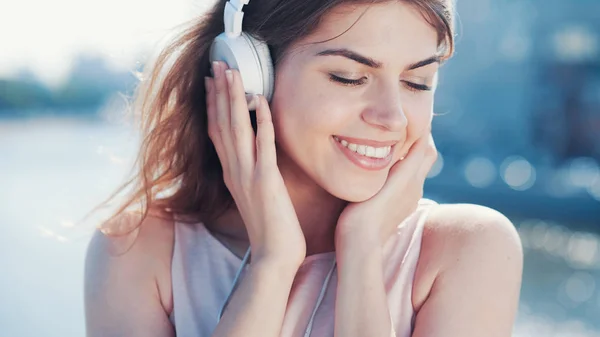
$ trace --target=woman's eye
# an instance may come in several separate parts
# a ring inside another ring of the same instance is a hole
[[[351,79],[338,76],[333,74],[329,74],[330,76],[330,80],[348,86],[357,86],[363,84],[366,80],[366,76],[358,79]],[[409,90],[414,92],[431,91],[432,87],[407,81],[402,81]]]
[[[364,83],[366,79],[367,78],[363,77],[359,79],[350,79],[338,76],[333,74],[329,74],[330,76],[330,80],[344,85],[351,86],[355,86],[360,85]]]
[[[405,81],[402,81],[406,86],[408,89],[414,92],[429,91],[433,90],[431,89],[433,88],[426,85]]]

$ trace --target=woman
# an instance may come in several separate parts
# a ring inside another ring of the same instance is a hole
[[[85,299],[88,336],[404,336],[425,337],[510,336],[517,309],[522,268],[522,253],[519,237],[510,221],[494,210],[476,205],[442,205],[422,198],[423,183],[437,153],[430,132],[438,68],[453,52],[452,0],[349,1],[338,0],[251,1],[244,9],[243,30],[268,44],[275,66],[275,87],[271,101],[260,95],[247,102],[240,73],[221,62],[209,63],[209,48],[214,38],[223,31],[223,0],[160,55],[148,81],[144,81],[138,95],[144,135],[139,161],[141,167],[131,199],[93,237],[86,260]],[[142,212],[123,211],[136,203],[142,204]]]

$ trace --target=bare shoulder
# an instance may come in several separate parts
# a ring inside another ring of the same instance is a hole
[[[490,335],[488,329],[495,328],[494,336],[507,336],[512,326],[518,305],[523,263],[523,253],[520,237],[512,222],[500,212],[484,206],[469,204],[442,204],[432,206],[424,226],[420,258],[418,263],[413,292],[413,304],[419,314],[422,324],[418,325],[419,336],[434,336],[437,330],[443,328],[454,333],[447,336],[472,336],[484,334]],[[443,317],[452,314],[454,321]],[[477,317],[479,324],[471,323]],[[461,304],[458,310],[457,303]]]
[[[174,234],[172,221],[162,213],[152,211],[143,219],[139,212],[128,212],[102,224],[93,235],[86,252],[84,289],[85,295],[86,323],[89,336],[112,335],[119,335],[126,331],[131,335],[162,336],[168,335],[164,330],[169,330],[168,315],[172,309],[172,303],[170,269]]]
[[[523,254],[519,235],[513,223],[503,214],[491,208],[473,204],[443,204],[434,207],[428,217],[424,231],[424,242],[428,243],[427,248],[435,250],[448,258],[443,260],[443,267],[449,267],[457,262],[462,257],[477,253],[483,253],[510,259]]]
[[[88,253],[104,253],[115,259],[120,258],[127,259],[136,258],[148,258],[153,259],[157,257],[164,258],[165,250],[172,250],[174,234],[173,227],[173,218],[169,215],[152,209],[144,219],[140,212],[132,211],[125,212],[101,224],[93,235],[88,249]]]

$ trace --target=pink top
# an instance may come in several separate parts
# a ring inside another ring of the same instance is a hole
[[[175,328],[178,337],[210,337],[218,322],[218,314],[229,292],[242,261],[213,236],[201,223],[191,225],[175,222],[175,240],[172,264],[172,281],[174,308],[170,318]],[[396,235],[387,242],[384,248],[384,278],[389,307],[397,337],[411,337],[415,314],[412,305],[412,285],[420,250],[423,226],[427,212],[435,202],[428,199],[422,199],[416,211],[404,221]],[[302,337],[316,303],[324,281],[335,257],[334,251],[308,256],[299,269],[292,286],[283,323],[281,336],[290,337]],[[337,269],[333,274],[322,302],[316,314],[311,337],[332,337],[334,333],[334,311],[337,282]]]

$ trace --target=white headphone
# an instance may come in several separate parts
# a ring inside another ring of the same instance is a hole
[[[266,43],[254,38],[246,33],[242,32],[243,6],[248,4],[250,0],[231,0],[226,3],[224,13],[224,19],[225,27],[224,32],[217,36],[213,42],[210,49],[210,61],[225,61],[229,67],[236,69],[240,72],[246,94],[261,94],[270,102],[273,93],[274,85],[274,74],[273,63]]]

